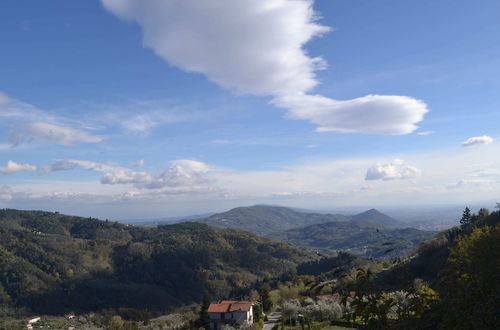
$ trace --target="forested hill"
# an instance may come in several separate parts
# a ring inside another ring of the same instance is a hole
[[[405,224],[375,209],[371,209],[369,210],[349,217],[349,220],[355,222],[370,222],[381,225],[385,227],[392,228],[404,227]]]
[[[246,232],[217,229],[198,223],[185,223],[148,228],[124,225],[117,223],[39,211],[0,210],[0,304],[3,311],[24,306],[37,312],[59,314],[66,312],[96,311],[104,308],[117,307],[145,308],[151,311],[162,311],[200,300],[204,292],[208,292],[213,299],[244,295],[257,280],[294,275],[298,263],[317,259],[316,255],[288,245],[271,241]]]
[[[230,228],[243,230],[263,236],[273,233],[306,226],[316,224],[336,221],[365,222],[371,222],[390,227],[403,227],[404,224],[396,220],[373,209],[353,216],[349,216],[337,214],[327,214],[297,211],[286,207],[259,205],[248,207],[240,207],[232,209],[226,212],[215,214],[207,218],[195,220],[195,221],[208,224],[220,228]]]
[[[268,238],[319,251],[325,255],[334,254],[340,250],[349,252],[353,254],[367,257],[382,258],[388,258],[404,256],[417,248],[420,243],[433,237],[436,232],[418,230],[413,228],[395,229],[387,228],[372,222],[352,221],[346,222],[330,222],[312,225],[305,227],[292,229],[267,235]]]
[[[330,221],[346,221],[347,217],[340,215],[336,215],[313,213],[309,213],[299,212],[289,208],[284,207],[259,205],[248,207],[238,207],[222,213],[215,214],[205,219],[200,219],[196,221],[220,228],[230,228],[244,230],[262,236],[273,232],[306,226],[312,224]]]
[[[399,290],[413,286],[416,279],[423,280],[429,283],[439,294],[439,300],[431,306],[430,310],[422,319],[426,325],[418,328],[435,329],[500,329],[500,323],[499,305],[500,299],[500,211],[490,212],[483,208],[476,214],[471,214],[465,211],[461,221],[461,225],[442,232],[431,240],[424,242],[413,257],[395,265],[389,269],[378,274],[375,283],[386,290]]]

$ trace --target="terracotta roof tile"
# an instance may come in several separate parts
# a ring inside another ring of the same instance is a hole
[[[249,311],[253,304],[252,302],[237,302],[239,303],[234,303],[230,305],[229,312],[240,311]]]
[[[224,300],[217,304],[213,303],[209,305],[208,312],[211,313],[221,313],[241,311],[249,311],[252,306],[256,304],[256,302],[252,301],[238,301],[228,300]]]
[[[231,304],[210,304],[208,311],[210,313],[223,313],[227,312],[230,305]]]

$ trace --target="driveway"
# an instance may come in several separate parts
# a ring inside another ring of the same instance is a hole
[[[264,325],[263,330],[271,330],[274,326],[278,324],[281,317],[281,313],[280,312],[276,312],[269,316],[268,317],[268,321],[265,321]]]

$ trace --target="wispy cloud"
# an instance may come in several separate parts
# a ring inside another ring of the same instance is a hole
[[[462,145],[463,147],[467,147],[480,144],[489,144],[493,142],[494,140],[493,138],[489,136],[484,135],[482,136],[472,137],[463,142]]]
[[[94,135],[82,130],[69,127],[63,126],[42,122],[33,122],[35,123],[30,123],[23,126],[17,130],[10,130],[9,139],[12,145],[16,146],[23,142],[39,141],[66,146],[71,146],[77,143],[96,143],[104,141],[104,137]]]
[[[200,112],[176,109],[152,104],[143,104],[133,103],[121,108],[119,112],[112,110],[105,110],[105,122],[118,124],[121,128],[127,131],[146,135],[156,128],[161,126],[189,122],[202,118],[202,114]],[[157,108],[159,107],[162,109],[151,110],[151,108]]]
[[[82,129],[71,127],[64,121],[68,121],[47,112],[39,109],[34,106],[9,97],[6,94],[0,93],[0,117],[2,121],[1,125],[9,127],[9,143],[14,147],[24,143],[30,143],[36,141],[68,146],[78,143],[97,143],[103,141],[103,137],[92,134]]]
[[[140,160],[133,164],[133,167],[140,168],[138,167],[142,167],[146,164],[145,163],[144,159],[140,159]]]
[[[33,165],[27,164],[23,164],[17,163],[11,160],[9,160],[6,165],[5,167],[0,167],[0,173],[7,175],[12,174],[23,171],[36,171],[37,167]]]
[[[157,175],[143,171],[136,171],[120,166],[106,164],[85,160],[64,159],[60,160],[49,166],[44,167],[43,173],[47,174],[52,172],[72,170],[79,166],[85,169],[103,173],[100,182],[103,184],[117,185],[118,184],[130,184],[139,189],[158,189],[166,187],[184,187],[202,184],[207,182],[206,173],[210,172],[211,168],[204,163],[192,160],[178,160],[172,161],[169,167],[163,172]]]
[[[188,72],[201,73],[220,86],[238,93],[272,97],[272,103],[287,110],[288,118],[308,120],[317,125],[319,131],[352,132],[374,134],[407,134],[417,129],[416,124],[421,121],[428,110],[424,102],[407,96],[391,95],[370,95],[350,100],[335,100],[322,95],[313,95],[309,93],[319,83],[315,72],[326,67],[325,61],[320,57],[309,57],[303,46],[312,39],[328,32],[329,28],[318,23],[318,16],[312,8],[313,0],[241,0],[200,1],[196,0],[172,1],[107,0],[101,0],[105,8],[122,18],[138,22],[143,30],[143,42],[167,62]]]

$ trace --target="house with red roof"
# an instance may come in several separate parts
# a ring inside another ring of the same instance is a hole
[[[211,303],[208,309],[210,329],[215,330],[221,329],[223,325],[227,324],[233,326],[238,327],[245,324],[253,324],[254,316],[252,307],[258,303],[254,301],[242,301],[224,300],[218,303]]]

